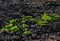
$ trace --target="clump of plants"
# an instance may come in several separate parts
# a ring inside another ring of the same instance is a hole
[[[33,33],[29,31],[28,31],[24,31],[23,34],[25,35],[29,35]]]
[[[21,23],[25,23],[27,19],[30,19],[30,21],[35,22],[37,20],[31,16],[26,16],[22,18]]]
[[[42,16],[42,20],[47,21],[51,21],[49,22],[54,21],[60,18],[60,15],[57,14],[53,16],[48,15],[50,14],[44,13]]]
[[[27,19],[31,19],[29,20],[34,22],[36,20],[31,16],[24,16],[26,17],[22,18],[22,22],[21,20],[22,26],[24,30],[23,34],[25,35],[29,35],[33,33],[28,30],[29,28],[30,27],[26,24],[25,23]]]
[[[20,30],[16,23],[17,23],[15,19],[13,19],[9,21],[9,24],[5,25],[2,29],[2,31],[10,32],[11,31],[18,32]]]
[[[33,2],[31,3],[32,5],[37,4],[37,2]]]
[[[57,14],[53,16],[53,19],[54,21],[60,18],[60,15]]]
[[[29,29],[27,24],[22,24],[22,26],[24,30],[23,34],[25,35],[29,35],[33,33],[27,30]]]
[[[46,13],[45,12],[42,16],[42,20],[47,21],[52,21],[52,17]]]
[[[12,19],[8,21],[10,22],[8,23],[16,25],[17,23],[16,19]]]
[[[48,22],[56,21],[56,20],[60,18],[60,15],[57,14],[53,16],[48,15],[50,14],[44,13],[41,18],[41,20],[37,20],[36,22],[38,26],[48,26]]]
[[[26,24],[22,24],[22,26],[24,29],[29,26]]]
[[[44,13],[41,18],[42,19],[36,19],[31,16],[25,16],[24,19],[23,17],[21,21],[23,30],[24,30],[23,34],[25,35],[29,35],[33,33],[29,31],[29,27],[28,24],[25,23],[28,18],[31,22],[36,22],[37,26],[48,26],[48,21],[51,21],[49,22],[54,21],[60,18],[60,15],[57,14],[53,16],[48,15],[50,14]],[[10,21],[9,19],[9,24],[7,24],[0,30],[8,32],[12,31],[16,32],[20,31],[19,27],[17,25],[17,20],[15,19],[11,19]]]
[[[37,25],[40,26],[48,26],[48,22],[47,21],[39,20],[38,22],[37,20]]]

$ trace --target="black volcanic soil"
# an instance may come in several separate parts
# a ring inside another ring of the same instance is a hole
[[[34,1],[30,1],[16,0],[0,0],[0,28],[1,28],[6,25],[6,22],[7,24],[9,20],[13,18],[17,20],[18,22],[18,26],[21,27],[21,22],[20,22],[23,17],[26,16],[30,15],[38,19],[42,17],[40,16],[45,12],[46,12],[52,16],[55,14],[60,14],[60,3],[56,2],[51,1],[53,2],[39,2],[35,1],[38,3],[34,4],[30,4]],[[32,33],[33,31],[32,35],[26,36],[22,34],[23,31],[22,30],[19,32],[15,33],[12,31],[8,33],[7,33],[4,31],[0,31],[0,41],[60,41],[60,19],[57,20],[53,22],[49,22],[49,27],[42,27],[34,25],[33,26],[32,24],[33,28],[29,29]],[[31,24],[30,25],[31,27]]]

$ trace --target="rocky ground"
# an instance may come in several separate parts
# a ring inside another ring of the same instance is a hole
[[[18,0],[0,0],[0,28],[1,28],[6,25],[6,24],[9,20],[13,18],[17,20],[18,22],[18,26],[21,27],[21,23],[18,21],[22,21],[21,20],[24,16],[28,16],[29,15],[35,17],[35,18],[40,19],[42,14],[44,14],[44,12],[46,12],[50,15],[52,16],[52,15],[56,14],[60,14],[60,2],[52,2],[54,1],[48,2],[42,2],[38,1],[40,2],[34,1],[36,2],[32,1],[28,1]],[[4,31],[0,31],[0,41],[60,41],[60,19],[56,20],[56,21],[51,23],[50,21],[49,25],[51,26],[47,27],[42,27],[34,25],[32,25],[34,27],[28,30],[32,31],[30,32],[33,32],[32,35],[26,36],[22,34],[22,30],[19,32],[15,33],[12,31],[8,33],[7,33]],[[31,24],[28,25],[32,26],[31,25]],[[27,22],[29,23],[29,21]]]

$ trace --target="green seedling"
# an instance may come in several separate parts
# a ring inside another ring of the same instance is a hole
[[[7,27],[8,28],[3,27],[2,30],[3,31],[10,32],[11,31],[18,32],[19,30],[18,26],[14,26],[9,28]]]
[[[10,28],[14,25],[12,24],[8,24],[6,25],[2,28],[2,32],[3,31],[9,32],[9,28]]]
[[[17,26],[15,26],[8,29],[11,31],[18,32],[19,31],[19,27]]]
[[[30,16],[27,16],[23,17],[21,22],[24,23],[25,23],[27,18],[32,17]]]
[[[46,21],[37,21],[37,25],[40,26],[48,26],[48,22]]]
[[[17,24],[16,20],[14,19],[13,19],[8,22],[11,24]]]
[[[30,4],[34,4],[33,5],[37,3],[38,2],[33,2]]]
[[[29,29],[27,28],[23,29],[26,31]]]
[[[50,16],[46,13],[45,12],[42,16],[42,20],[47,21],[52,21],[52,17]]]
[[[13,26],[13,24],[9,24],[5,26],[2,28],[2,31],[10,32],[11,31],[18,32],[19,30],[18,26]]]
[[[11,31],[18,32],[19,31],[19,27],[15,25],[13,25],[17,23],[15,19],[13,19],[9,21],[9,24],[5,25],[2,29],[2,31],[10,32]]]
[[[28,31],[24,31],[23,34],[25,35],[29,35],[33,33],[29,31]]]
[[[57,15],[57,14],[53,16],[53,19],[54,21],[60,18],[60,15]]]
[[[13,24],[8,24],[3,27],[5,28],[9,28],[13,26]]]
[[[20,22],[25,23],[27,19],[30,19],[30,21],[35,22],[37,20],[35,19],[31,16],[24,16],[26,17],[22,18],[22,21]]]
[[[21,22],[24,23],[26,22],[26,18],[24,16],[24,19],[23,17]]]
[[[9,29],[5,28],[0,29],[3,31],[9,32]]]
[[[37,20],[31,16],[26,16],[26,19],[31,19],[29,20],[33,22]]]
[[[28,27],[28,25],[26,24],[22,24],[23,29],[24,28]]]
[[[30,21],[35,22],[36,22],[36,19],[32,18],[30,18]]]

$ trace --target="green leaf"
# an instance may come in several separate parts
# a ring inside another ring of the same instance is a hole
[[[23,34],[25,35],[29,35],[33,33],[29,31],[28,31],[24,31]]]
[[[37,21],[37,25],[40,26],[48,26],[48,22],[46,21]]]
[[[52,21],[52,17],[50,16],[46,13],[45,12],[42,16],[42,19],[46,21]]]
[[[25,23],[26,22],[26,18],[24,18],[26,17],[22,18],[21,23]]]
[[[9,31],[7,28],[2,28],[2,31],[10,32]]]
[[[10,24],[17,24],[17,21],[14,19],[12,19],[8,22],[10,22]]]
[[[19,31],[19,27],[17,26],[13,26],[15,27],[12,27],[8,30],[12,31],[17,32]]]
[[[53,19],[54,21],[60,18],[60,15],[57,14],[53,16]]]
[[[9,32],[9,29],[5,29],[6,32]]]
[[[8,24],[3,27],[5,28],[9,28],[13,26],[13,24]]]
[[[36,4],[38,2],[33,2],[30,4]]]
[[[29,29],[27,28],[23,29],[26,31]]]
[[[24,28],[28,27],[28,25],[26,24],[22,24],[23,29]]]

